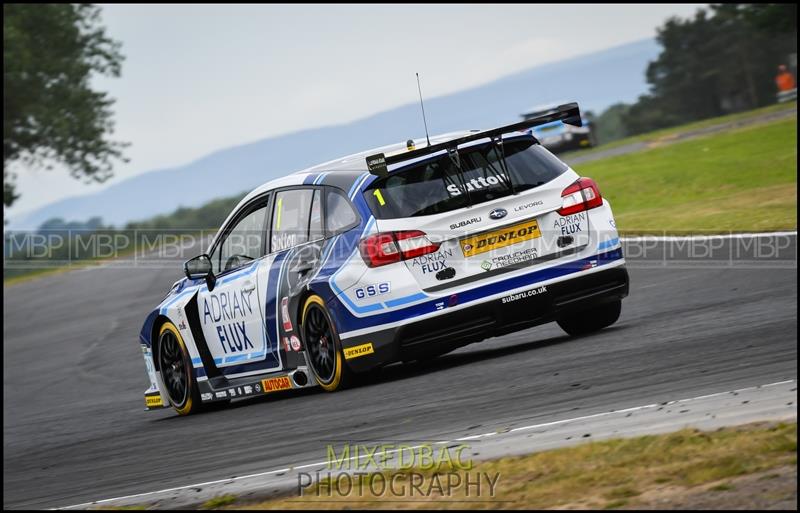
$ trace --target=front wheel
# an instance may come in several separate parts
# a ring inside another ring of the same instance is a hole
[[[352,373],[344,360],[341,343],[334,325],[322,299],[318,296],[312,294],[305,302],[302,312],[301,322],[303,339],[309,366],[319,384],[325,391],[332,392],[344,388],[352,383]]]
[[[178,329],[170,322],[164,322],[159,331],[159,342],[158,353],[159,371],[169,397],[170,402],[178,414],[185,415],[197,412],[200,408],[201,402],[197,385],[193,378],[189,355]]]
[[[619,318],[621,311],[621,300],[618,299],[612,302],[603,304],[588,310],[579,311],[557,321],[560,327],[568,334],[574,336],[582,335],[594,332],[614,324]]]

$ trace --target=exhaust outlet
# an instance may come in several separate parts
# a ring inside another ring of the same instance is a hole
[[[297,370],[292,376],[294,383],[299,387],[305,387],[308,383],[308,378],[306,374],[302,371]]]

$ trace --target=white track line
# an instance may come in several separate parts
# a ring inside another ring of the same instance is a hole
[[[650,409],[655,407],[669,405],[737,393],[796,382],[796,380],[787,380],[767,384],[683,399],[670,401],[663,403],[656,403],[638,406],[620,410],[616,410],[578,417],[520,427],[502,432],[494,432],[468,436],[455,439],[451,441],[440,441],[436,443],[443,444],[485,438],[515,432],[534,429],[607,416],[614,414],[626,413],[639,410]],[[54,509],[65,509],[84,508],[88,506],[97,505],[115,501],[145,497],[159,494],[211,485],[237,481],[276,474],[285,473],[293,470],[323,465],[328,465],[328,461],[317,462],[251,474],[159,490],[83,503]],[[347,458],[346,462],[355,459],[359,460],[369,455],[359,455]],[[397,449],[384,452],[388,454],[397,452],[401,449]],[[412,449],[422,447],[422,445],[412,447]]]
[[[644,236],[620,237],[620,241],[666,241],[710,240],[731,239],[756,238],[760,238],[786,236],[796,236],[798,231],[782,231],[778,232],[748,233],[738,233],[711,235],[675,236]]]

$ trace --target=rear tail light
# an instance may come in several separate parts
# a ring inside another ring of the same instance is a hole
[[[424,232],[416,230],[409,231],[382,232],[362,239],[359,244],[359,249],[363,259],[369,267],[376,267],[409,259],[437,251],[440,245],[430,241]]]
[[[562,191],[562,207],[557,211],[560,215],[564,216],[598,207],[603,204],[603,200],[597,185],[592,179],[588,178],[582,177]]]

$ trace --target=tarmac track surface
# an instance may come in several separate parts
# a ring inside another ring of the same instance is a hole
[[[390,442],[446,439],[454,432],[482,433],[503,425],[567,415],[576,416],[797,378],[797,298],[796,235],[792,235],[778,262],[758,262],[733,265],[722,256],[719,261],[687,261],[659,241],[647,255],[629,258],[631,289],[618,324],[593,336],[572,339],[552,324],[471,345],[426,364],[393,365],[367,377],[361,386],[334,394],[311,390],[278,394],[236,403],[222,410],[184,419],[167,410],[144,413],[142,394],[147,385],[137,334],[145,315],[180,275],[180,264],[161,269],[105,268],[69,272],[7,287],[4,296],[4,508],[55,507],[235,476],[324,459],[326,445],[333,440]]]

